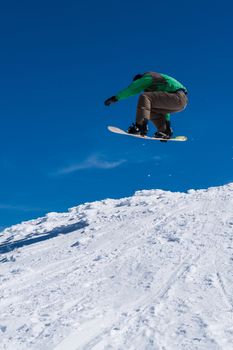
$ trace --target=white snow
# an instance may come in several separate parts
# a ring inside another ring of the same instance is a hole
[[[156,190],[137,192],[134,196],[117,200],[107,200],[81,205],[71,209],[66,213],[51,213],[44,217],[5,229],[0,235],[0,349],[9,350],[33,349],[40,350],[76,350],[80,349],[155,350],[202,350],[233,349],[233,183],[225,186],[196,191],[191,190],[187,193],[175,193]]]

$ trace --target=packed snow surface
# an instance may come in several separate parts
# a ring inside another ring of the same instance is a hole
[[[151,349],[160,350],[233,349],[233,183],[226,186],[195,191],[191,190],[186,193],[175,193],[156,190],[137,192],[134,196],[117,200],[106,200],[85,204],[71,209],[66,213],[50,213],[44,217],[14,226],[0,233],[0,349],[14,350],[29,349],[52,350],[102,349],[137,350]]]

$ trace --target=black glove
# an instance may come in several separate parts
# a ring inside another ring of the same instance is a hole
[[[113,103],[116,103],[118,100],[116,96],[113,96],[111,97],[106,100],[105,100],[104,104],[106,105],[104,106],[109,106]]]

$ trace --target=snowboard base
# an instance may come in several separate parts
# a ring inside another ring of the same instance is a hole
[[[187,141],[187,137],[185,136],[176,136],[169,139],[157,138],[148,136],[144,136],[132,134],[130,134],[123,130],[117,127],[113,126],[108,126],[108,130],[111,132],[119,134],[124,135],[130,136],[138,138],[145,140],[162,141]]]

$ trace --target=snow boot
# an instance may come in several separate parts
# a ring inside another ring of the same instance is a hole
[[[166,121],[166,127],[165,131],[157,131],[154,135],[155,138],[161,138],[166,140],[167,139],[171,138],[173,134],[173,130],[172,130],[170,121]]]
[[[137,123],[132,123],[131,127],[130,125],[127,131],[130,134],[140,135],[143,136],[147,135],[148,129],[147,123],[145,123],[141,125]]]

